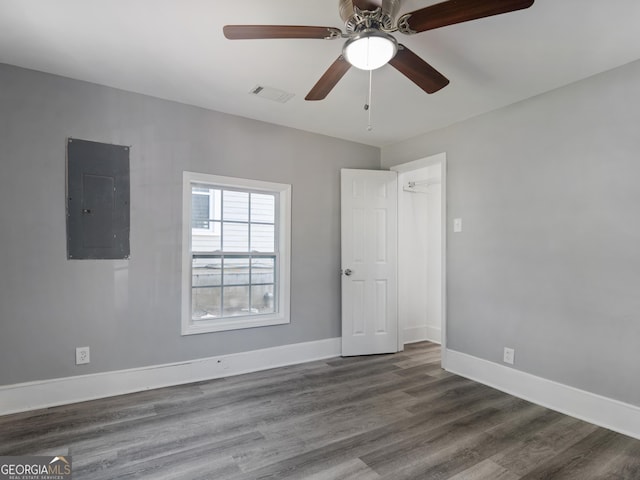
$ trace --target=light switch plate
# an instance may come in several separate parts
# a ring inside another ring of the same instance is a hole
[[[453,229],[454,233],[458,233],[462,232],[462,219],[460,218],[454,218],[453,221]]]

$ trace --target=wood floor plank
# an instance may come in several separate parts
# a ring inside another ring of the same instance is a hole
[[[381,477],[358,459],[353,459],[334,466],[328,466],[328,468],[320,472],[307,476],[304,480],[334,480],[338,479],[343,480],[377,480]]]
[[[497,442],[485,430],[515,417],[527,419],[539,415],[539,407],[513,399],[514,408],[507,410],[492,408],[487,408],[431,430],[425,429],[412,436],[407,436],[399,441],[389,444],[362,457],[363,461],[377,472],[390,478],[447,478],[477,463],[476,457],[481,455],[475,451],[481,446],[485,448]],[[520,426],[511,426],[511,432]]]
[[[75,479],[273,480],[427,480],[640,479],[640,441],[624,436],[560,414],[442,370],[438,345],[426,342],[409,345],[400,354],[338,358],[76,404],[0,417],[0,455],[72,455]]]
[[[250,471],[294,456],[376,428],[391,424],[398,420],[413,417],[402,407],[411,405],[416,400],[401,392],[393,392],[358,403],[336,407],[302,419],[294,418],[289,421],[258,428],[269,442],[266,446],[260,446],[256,449],[245,449],[241,455],[234,457],[243,471]],[[394,404],[394,409],[388,408],[388,404]]]
[[[486,459],[459,473],[448,478],[448,480],[517,480],[521,477],[513,473],[489,459]]]
[[[596,430],[596,426],[571,417],[561,416],[558,420],[531,436],[523,436],[511,446],[493,456],[490,460],[519,476],[525,475],[536,468],[543,465],[560,451],[565,450]]]
[[[545,463],[522,477],[523,480],[544,479],[589,480],[606,479],[639,478],[627,476],[637,472],[638,458],[640,451],[637,441],[623,435],[603,429],[598,429],[550,459]],[[634,452],[633,462],[637,466],[632,470],[625,471],[626,463],[616,464],[620,459],[620,453],[625,450]]]
[[[220,442],[211,442],[200,439],[196,442],[179,443],[166,441],[158,448],[140,448],[133,450],[119,450],[118,455],[113,461],[89,464],[77,464],[74,460],[74,477],[89,478],[96,480],[109,480],[113,478],[132,478],[145,477],[154,478],[162,472],[169,469],[175,472],[180,471],[199,471],[204,468],[212,475],[219,475],[223,472],[227,475],[238,473],[239,469],[231,457],[230,453],[236,450],[263,440],[263,436],[256,432]],[[203,458],[208,460],[203,464]]]
[[[404,470],[402,475],[396,475],[397,479],[410,478],[427,478],[435,480],[444,480],[456,475],[489,458],[497,452],[502,450],[512,444],[515,437],[528,435],[556,420],[559,414],[535,405],[530,404],[517,411],[513,411],[500,418],[492,419],[497,426],[484,431],[477,436],[477,441],[468,435],[452,446],[450,450],[437,455],[431,462],[423,461],[412,467],[410,471]],[[500,433],[496,434],[497,429]]]
[[[445,405],[415,414],[412,418],[400,420],[388,426],[375,429],[346,439],[333,442],[327,446],[308,451],[293,458],[264,467],[250,473],[257,478],[275,478],[279,479],[298,478],[305,478],[300,476],[301,468],[307,474],[322,470],[323,466],[329,463],[339,463],[355,457],[362,458],[370,452],[375,451],[385,451],[385,447],[428,431],[472,414],[467,413],[473,408],[463,409],[457,409],[455,403]],[[254,477],[249,475],[239,478],[246,479]],[[486,412],[478,410],[480,416]]]

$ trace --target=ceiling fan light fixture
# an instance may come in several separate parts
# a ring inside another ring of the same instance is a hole
[[[347,41],[343,48],[343,54],[346,60],[354,67],[364,70],[374,70],[381,67],[389,62],[397,53],[398,45],[394,37],[382,31],[373,29],[367,29],[359,33]]]

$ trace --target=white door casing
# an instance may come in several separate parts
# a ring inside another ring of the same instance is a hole
[[[397,173],[392,171],[341,169],[342,298],[342,356],[398,352],[397,285]]]

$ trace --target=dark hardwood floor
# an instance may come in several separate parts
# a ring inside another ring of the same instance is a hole
[[[393,355],[333,359],[189,385],[161,389],[83,403],[0,417],[0,455],[72,455],[74,479],[198,479],[237,480],[260,479],[361,480],[386,479],[512,480],[521,479],[640,479],[640,441],[630,438],[535,405],[441,370],[439,346],[428,343],[409,345],[405,352]]]

